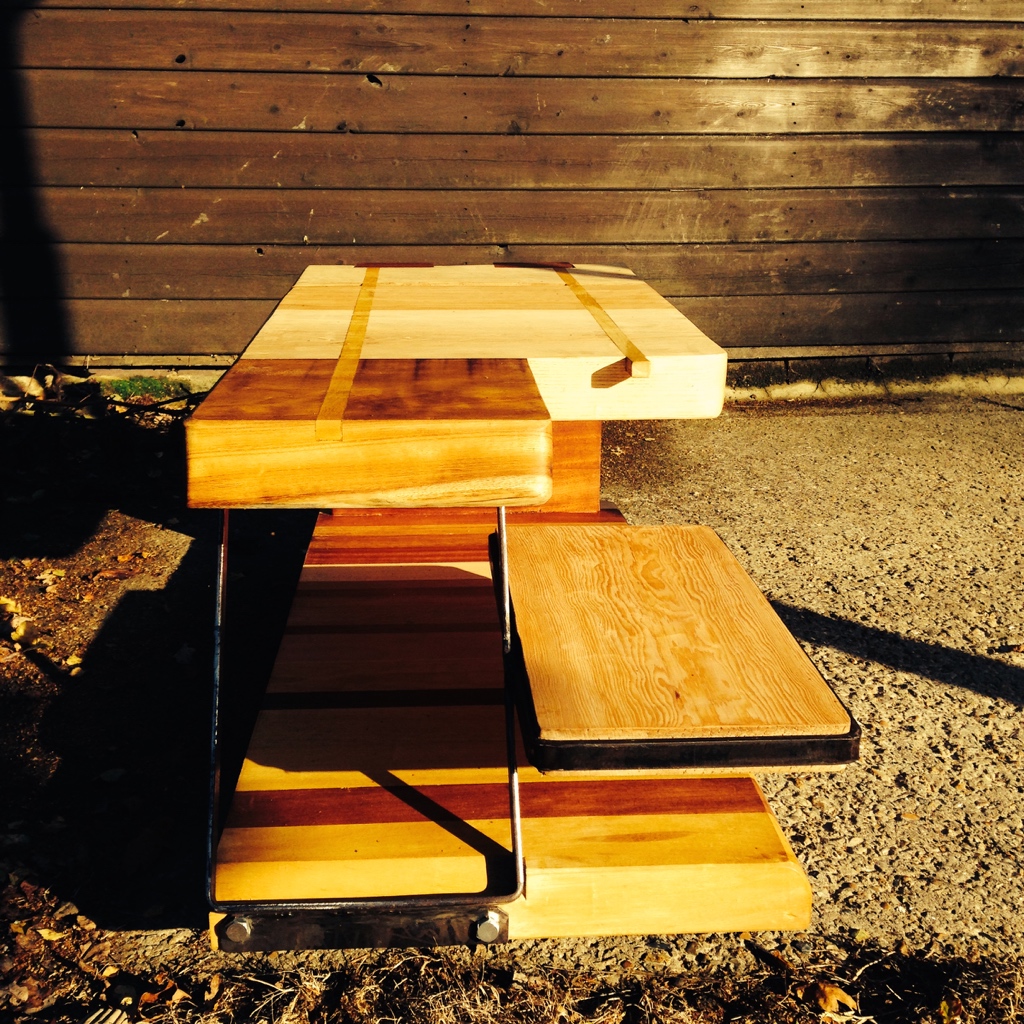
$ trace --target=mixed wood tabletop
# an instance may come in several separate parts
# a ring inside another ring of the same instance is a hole
[[[557,267],[460,266],[446,267],[309,267],[188,424],[189,500],[195,506],[229,507],[267,505],[311,507],[541,505],[552,496],[552,421],[581,422],[648,416],[679,418],[717,416],[724,399],[726,354],[654,290],[623,268],[565,264]]]

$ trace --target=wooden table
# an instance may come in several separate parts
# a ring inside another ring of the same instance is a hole
[[[309,267],[188,424],[189,501],[196,507],[442,507],[539,505],[550,499],[551,423],[637,418],[682,418],[717,416],[724,397],[726,355],[654,290],[623,268],[585,266],[563,269],[487,265],[463,267]]]
[[[502,706],[510,678],[519,694],[519,755],[536,763],[522,769],[522,840],[529,885],[501,910],[507,937],[806,927],[810,912],[810,887],[748,770],[753,765],[841,760],[850,755],[820,757],[814,743],[850,732],[852,722],[757,590],[713,534],[704,528],[631,527],[600,503],[600,420],[717,416],[724,398],[725,354],[653,290],[622,267],[310,267],[187,425],[190,504],[211,507],[329,507],[319,520],[245,763],[212,852],[212,935],[226,949],[471,940],[476,932],[450,908],[427,922],[387,912],[414,893],[443,907],[453,893],[474,895],[482,908],[507,891],[515,868],[502,782],[507,777]],[[507,506],[512,591],[517,615],[514,647],[504,666],[488,545],[496,505]],[[669,759],[592,758],[589,744],[650,750],[652,740],[676,745]],[[368,915],[332,911],[339,902],[367,899],[377,908]],[[766,736],[801,741],[752,760]],[[715,762],[715,743],[740,739],[729,758]]]

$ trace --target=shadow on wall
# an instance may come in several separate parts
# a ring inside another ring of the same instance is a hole
[[[35,365],[47,361],[59,366],[71,353],[70,327],[64,303],[63,275],[59,254],[40,205],[37,191],[38,181],[28,129],[30,121],[27,99],[18,67],[19,25],[28,14],[23,3],[16,6],[13,0],[0,0],[0,108],[5,115],[0,144],[0,295],[2,299],[2,335],[0,339],[0,362],[13,369],[30,373]]]
[[[801,640],[826,645],[863,659],[884,664],[897,671],[913,673],[940,682],[968,689],[991,698],[1009,701],[1024,708],[1024,669],[991,658],[958,650],[927,641],[917,640],[845,619],[833,619],[818,613],[774,600],[772,605],[790,631]]]

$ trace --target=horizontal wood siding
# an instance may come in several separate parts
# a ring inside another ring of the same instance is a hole
[[[79,357],[216,360],[239,353],[308,263],[601,261],[631,266],[721,344],[743,358],[806,353],[1017,352],[1024,334],[1024,9],[1017,0],[728,0],[710,6],[653,0],[321,0],[109,0],[98,10],[85,0],[47,0],[3,7],[3,67],[2,351],[8,361]]]

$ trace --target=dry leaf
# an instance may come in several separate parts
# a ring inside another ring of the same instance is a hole
[[[210,978],[204,994],[204,1002],[208,1005],[216,1002],[222,986],[223,979],[221,974],[217,973]]]
[[[66,937],[68,933],[66,932],[60,932],[47,928],[37,928],[36,931],[44,940],[51,941],[55,941]]]
[[[838,1013],[841,1004],[851,1010],[856,1010],[857,1006],[856,1000],[837,986],[826,982],[815,981],[805,987],[798,993],[804,1000],[817,1006],[823,1013]]]
[[[123,580],[132,577],[136,572],[131,569],[109,569],[107,570],[100,570],[93,574],[92,580]]]
[[[11,617],[9,624],[10,631],[9,636],[10,640],[16,644],[31,645],[38,638],[38,631],[31,619],[26,616],[16,614]]]
[[[963,1019],[964,1008],[960,999],[955,993],[946,993],[943,998],[940,1004],[940,1013],[942,1024],[955,1024]]]
[[[28,1001],[30,997],[30,991],[25,985],[13,982],[4,990],[12,1007],[16,1007],[22,1005]]]

